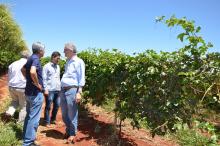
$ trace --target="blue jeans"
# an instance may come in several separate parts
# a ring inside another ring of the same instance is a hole
[[[44,98],[42,93],[40,92],[36,95],[38,96],[26,96],[26,108],[27,112],[24,123],[23,130],[23,146],[28,146],[35,141],[36,137],[36,132],[38,127],[41,114],[42,107],[43,101]]]
[[[49,94],[47,98],[46,96],[46,103],[44,115],[44,120],[46,124],[50,124],[50,121],[55,121],[56,119],[56,117],[59,107],[60,104],[59,91],[49,91]],[[50,117],[50,111],[51,105],[53,102],[53,106],[51,118]]]
[[[77,90],[77,88],[72,88],[66,91],[65,90],[61,90],[60,99],[61,97],[61,104],[60,104],[62,112],[62,118],[66,126],[66,133],[71,136],[75,136],[77,131],[78,121],[78,106],[76,102],[75,101],[76,94]]]

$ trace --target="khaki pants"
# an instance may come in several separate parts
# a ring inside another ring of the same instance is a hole
[[[9,87],[9,92],[12,99],[11,103],[7,111],[5,112],[8,114],[12,116],[13,116],[17,108],[18,109],[19,108],[20,112],[19,110],[19,115],[18,122],[23,122],[25,118],[26,114],[26,100],[24,91],[25,91],[24,89],[14,88],[13,87]]]

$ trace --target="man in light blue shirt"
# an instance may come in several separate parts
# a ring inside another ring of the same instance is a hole
[[[76,52],[76,46],[71,43],[67,43],[64,48],[64,52],[66,57],[67,57],[67,61],[65,65],[65,71],[61,80],[61,92],[60,96],[61,100],[61,104],[60,104],[62,112],[62,117],[64,122],[66,126],[66,132],[63,138],[67,138],[67,142],[74,143],[75,138],[77,130],[78,122],[78,104],[81,100],[82,88],[85,84],[85,66],[84,61],[77,56]]]
[[[51,62],[47,63],[43,68],[43,80],[45,91],[45,98],[46,104],[44,114],[44,118],[45,126],[47,127],[51,127],[48,125],[52,124],[56,124],[56,116],[59,108],[60,102],[59,93],[61,89],[60,78],[60,68],[58,64],[60,57],[61,56],[59,52],[53,52],[51,56]],[[50,111],[51,105],[53,102],[53,106],[51,118],[50,117]]]

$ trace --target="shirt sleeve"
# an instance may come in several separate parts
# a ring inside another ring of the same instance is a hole
[[[37,68],[39,63],[39,59],[35,58],[34,58],[32,62],[32,65],[30,66],[35,66]]]
[[[78,69],[77,73],[78,71],[78,82],[80,87],[83,87],[85,84],[85,64],[83,60],[80,60]]]

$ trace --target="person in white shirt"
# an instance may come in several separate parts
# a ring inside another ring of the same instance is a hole
[[[27,50],[21,52],[21,58],[18,60],[9,65],[8,70],[8,80],[9,92],[10,96],[12,99],[11,103],[7,111],[5,112],[6,116],[10,117],[11,118],[14,114],[17,108],[21,109],[20,110],[18,120],[18,122],[23,122],[25,118],[26,114],[26,102],[25,93],[24,95],[26,84],[26,80],[24,76],[22,75],[21,68],[26,64],[27,60],[27,59],[30,55],[29,51]]]
[[[52,124],[56,124],[56,117],[60,104],[60,102],[59,93],[61,89],[60,76],[60,68],[58,64],[60,57],[61,56],[59,52],[53,52],[51,56],[51,61],[45,65],[44,64],[43,71],[43,80],[45,91],[45,98],[46,104],[44,114],[44,118],[45,126],[47,127],[51,127],[48,125]],[[50,111],[51,105],[53,102],[53,107],[51,117],[50,116]]]

